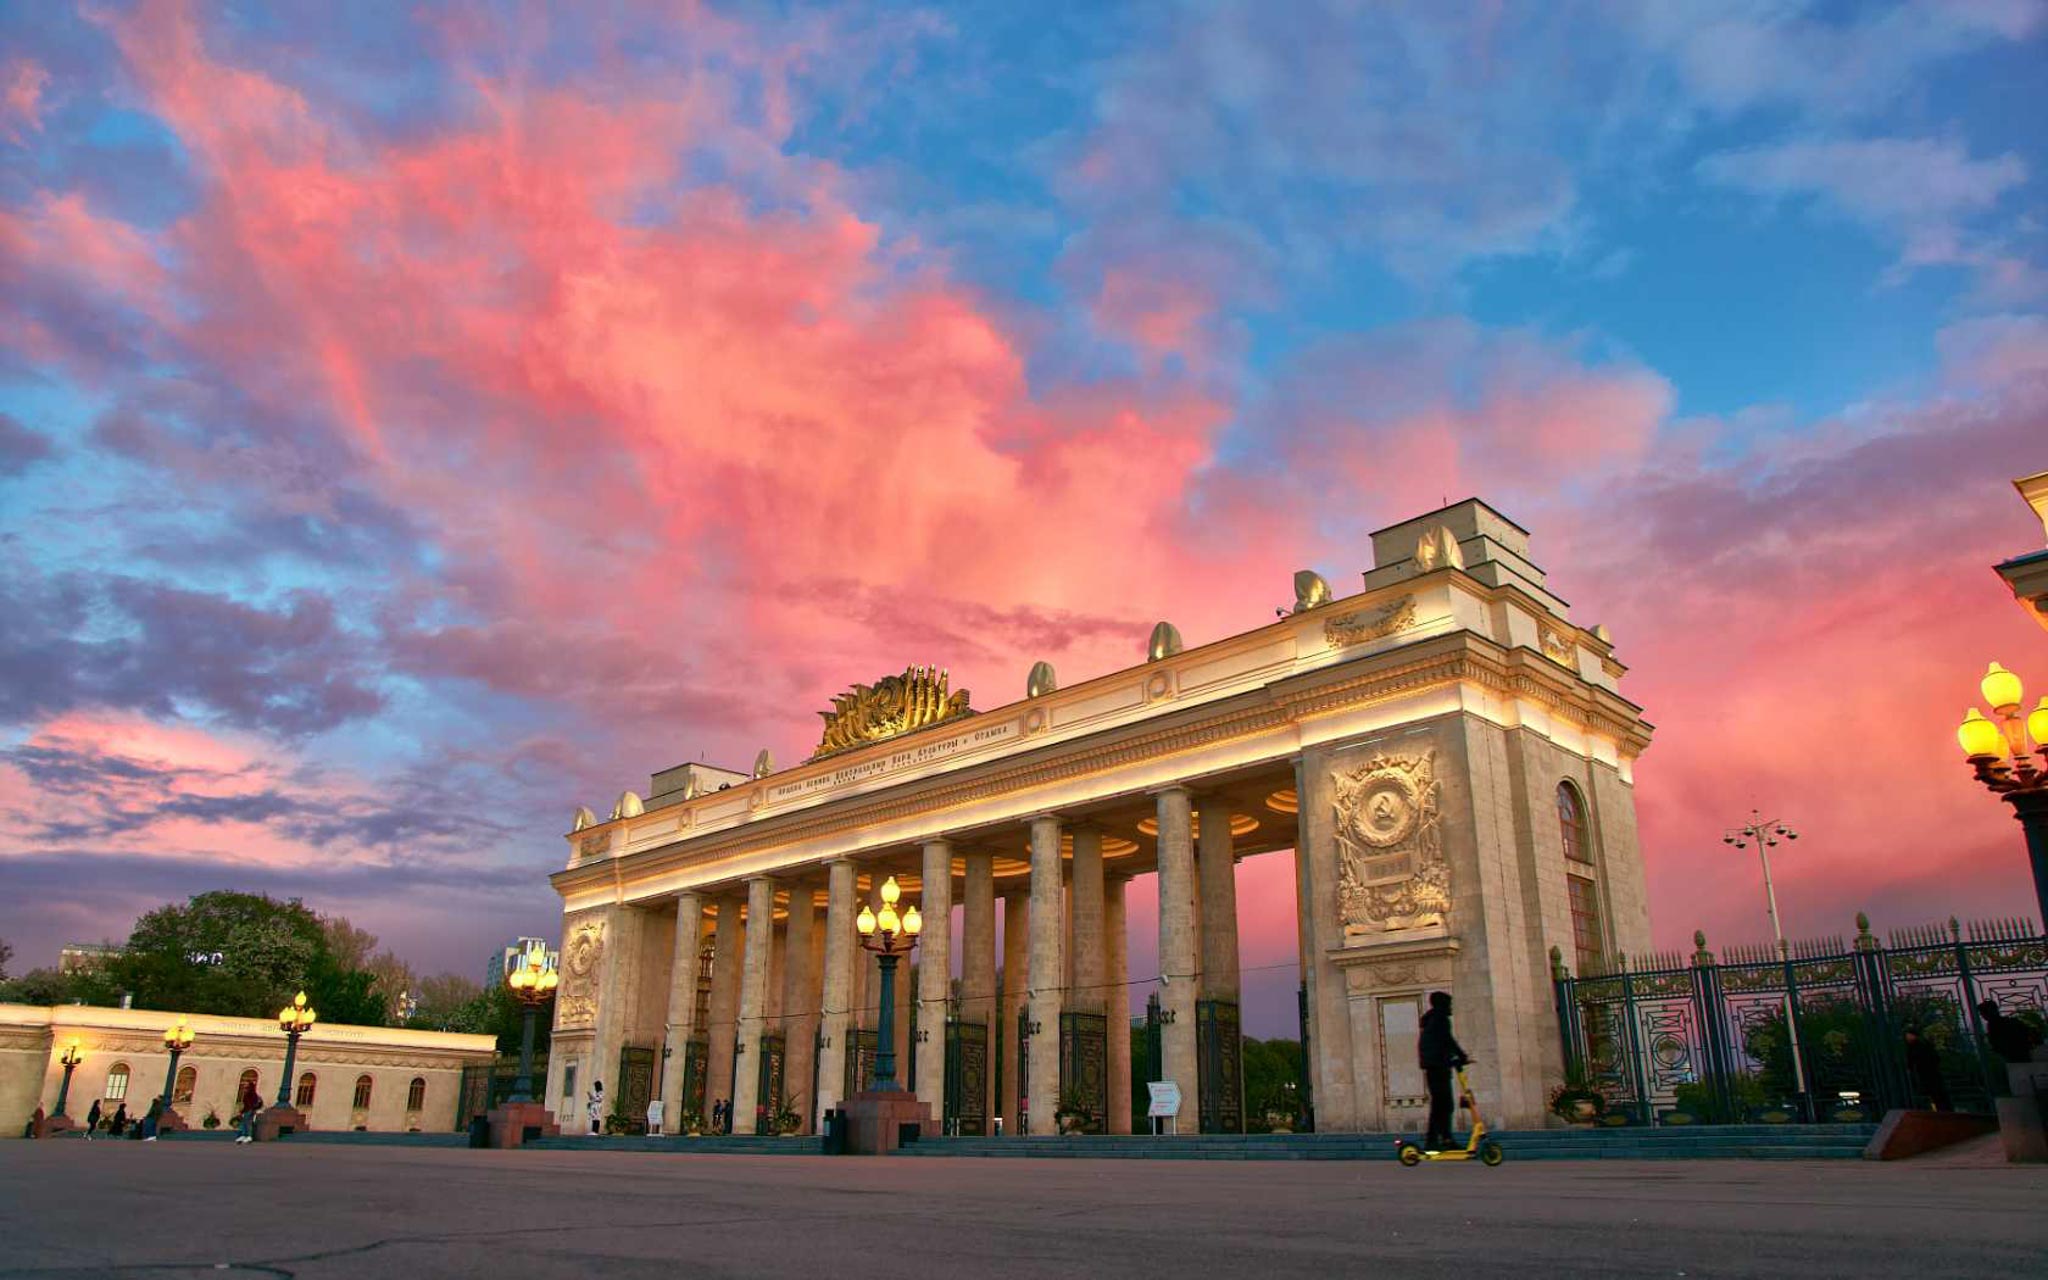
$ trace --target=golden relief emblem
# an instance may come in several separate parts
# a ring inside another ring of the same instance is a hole
[[[872,685],[858,684],[833,699],[833,709],[819,713],[825,722],[823,739],[811,758],[817,759],[972,714],[968,691],[949,692],[949,672],[932,667],[913,666],[900,675],[886,676]]]
[[[1342,648],[1390,636],[1411,626],[1415,618],[1415,602],[1413,596],[1403,596],[1378,609],[1356,611],[1327,620],[1324,627],[1326,642],[1333,647]]]
[[[1441,924],[1451,902],[1448,863],[1441,849],[1438,802],[1439,784],[1434,775],[1434,750],[1415,756],[1375,756],[1359,768],[1333,773],[1335,835],[1340,853],[1338,895],[1341,920],[1347,934],[1372,933]]]
[[[594,1025],[597,1009],[597,972],[602,962],[606,945],[604,921],[587,919],[572,931],[563,949],[565,972],[558,996],[556,1023],[557,1029],[579,1028]]]

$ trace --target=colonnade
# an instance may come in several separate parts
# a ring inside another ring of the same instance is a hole
[[[855,929],[859,884],[910,870],[900,859],[835,859],[797,871],[751,877],[740,887],[679,892],[660,1096],[683,1100],[691,1061],[703,1072],[705,1121],[718,1100],[731,1099],[734,1132],[770,1131],[773,1099],[763,1096],[759,1056],[776,1036],[782,1043],[782,1094],[809,1127],[843,1101],[848,1061],[864,1031],[894,1037],[900,1085],[908,1077],[938,1125],[946,1114],[949,1021],[982,1043],[984,1103],[962,1111],[1003,1118],[1009,1132],[1051,1133],[1063,1088],[1078,1088],[1077,1073],[1100,1069],[1100,1127],[1111,1134],[1132,1132],[1125,874],[1105,866],[1102,828],[1043,812],[1026,823],[1029,877],[997,887],[994,851],[935,838],[918,849],[918,904],[925,921],[909,982],[898,994],[898,1026],[873,1027],[879,991]],[[1218,1052],[1238,1053],[1235,1011],[1240,989],[1231,807],[1223,799],[1199,800],[1181,785],[1156,790],[1163,1077],[1178,1082],[1184,1102],[1176,1131],[1195,1131],[1199,1093],[1198,1001],[1227,1002],[1232,1008]],[[709,999],[699,1008],[699,961],[708,913],[712,956]],[[952,922],[955,905],[961,909],[960,951],[956,966]],[[776,929],[777,897],[786,897],[784,927]],[[1241,1073],[1233,1068],[1221,1076],[1238,1089]],[[1020,1025],[1029,1032],[1024,1052],[1017,1051]],[[1225,1109],[1241,1122],[1241,1097]]]

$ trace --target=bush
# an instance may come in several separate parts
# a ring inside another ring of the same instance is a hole
[[[1749,1072],[1737,1072],[1719,1081],[1711,1075],[1675,1088],[1675,1107],[1703,1123],[1739,1123],[1768,1106],[1773,1100],[1760,1075]],[[1721,1083],[1725,1083],[1728,1100],[1725,1104],[1721,1101]]]

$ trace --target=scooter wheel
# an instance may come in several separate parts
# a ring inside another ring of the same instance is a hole
[[[1489,1167],[1499,1166],[1505,1158],[1505,1152],[1499,1144],[1490,1140],[1482,1143],[1479,1152],[1482,1163]]]
[[[1403,1143],[1398,1150],[1398,1159],[1403,1166],[1413,1167],[1419,1164],[1423,1158],[1422,1150],[1411,1143]]]

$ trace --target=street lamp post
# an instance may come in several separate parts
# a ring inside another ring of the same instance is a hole
[[[1979,782],[2010,804],[2025,833],[2041,921],[2048,926],[2048,696],[2022,718],[2023,689],[2019,677],[1993,661],[1979,686],[1997,721],[1988,719],[1972,706],[1957,731],[1958,740]],[[2029,742],[2042,761],[2038,764],[2030,757]]]
[[[529,1103],[533,1101],[532,1073],[536,1024],[539,1008],[552,998],[559,983],[556,954],[548,951],[544,943],[536,941],[507,973],[507,984],[513,995],[523,1005],[523,1023],[519,1071],[509,1103]]]
[[[169,1062],[161,1099],[162,1111],[159,1123],[160,1128],[175,1130],[183,1125],[173,1109],[175,1080],[180,1056],[193,1042],[195,1036],[185,1017],[181,1016],[178,1022],[164,1033],[163,1042],[169,1053]]]
[[[902,891],[892,875],[881,887],[882,906],[879,913],[864,903],[856,923],[862,947],[878,955],[880,970],[880,1018],[874,1090],[881,1093],[897,1090],[894,1038],[894,976],[897,963],[915,947],[922,927],[922,916],[915,905],[910,905],[899,918],[896,906]]]
[[[69,1090],[74,1072],[84,1059],[78,1041],[74,1038],[68,1044],[64,1052],[60,1057],[60,1063],[64,1069],[60,1090],[53,1113],[49,1120],[68,1119],[66,1111]]]
[[[1803,1118],[1811,1118],[1809,1091],[1803,1061],[1795,1003],[1789,978],[1789,949],[1782,929],[1767,850],[1783,840],[1790,841],[1798,839],[1797,833],[1779,819],[1765,819],[1753,809],[1751,822],[1745,826],[1727,831],[1724,835],[1724,842],[1734,847],[1745,848],[1753,844],[1760,856],[1768,913],[1772,924],[1777,953],[1787,972],[1787,988],[1784,994],[1784,1007],[1789,1038],[1798,1108]]]
[[[288,1046],[276,1105],[282,1109],[290,1106],[297,1044],[301,1036],[313,1026],[317,1018],[316,1012],[308,1004],[305,992],[297,993],[292,1003],[282,1008],[277,1018],[280,1028],[288,1036]]]

